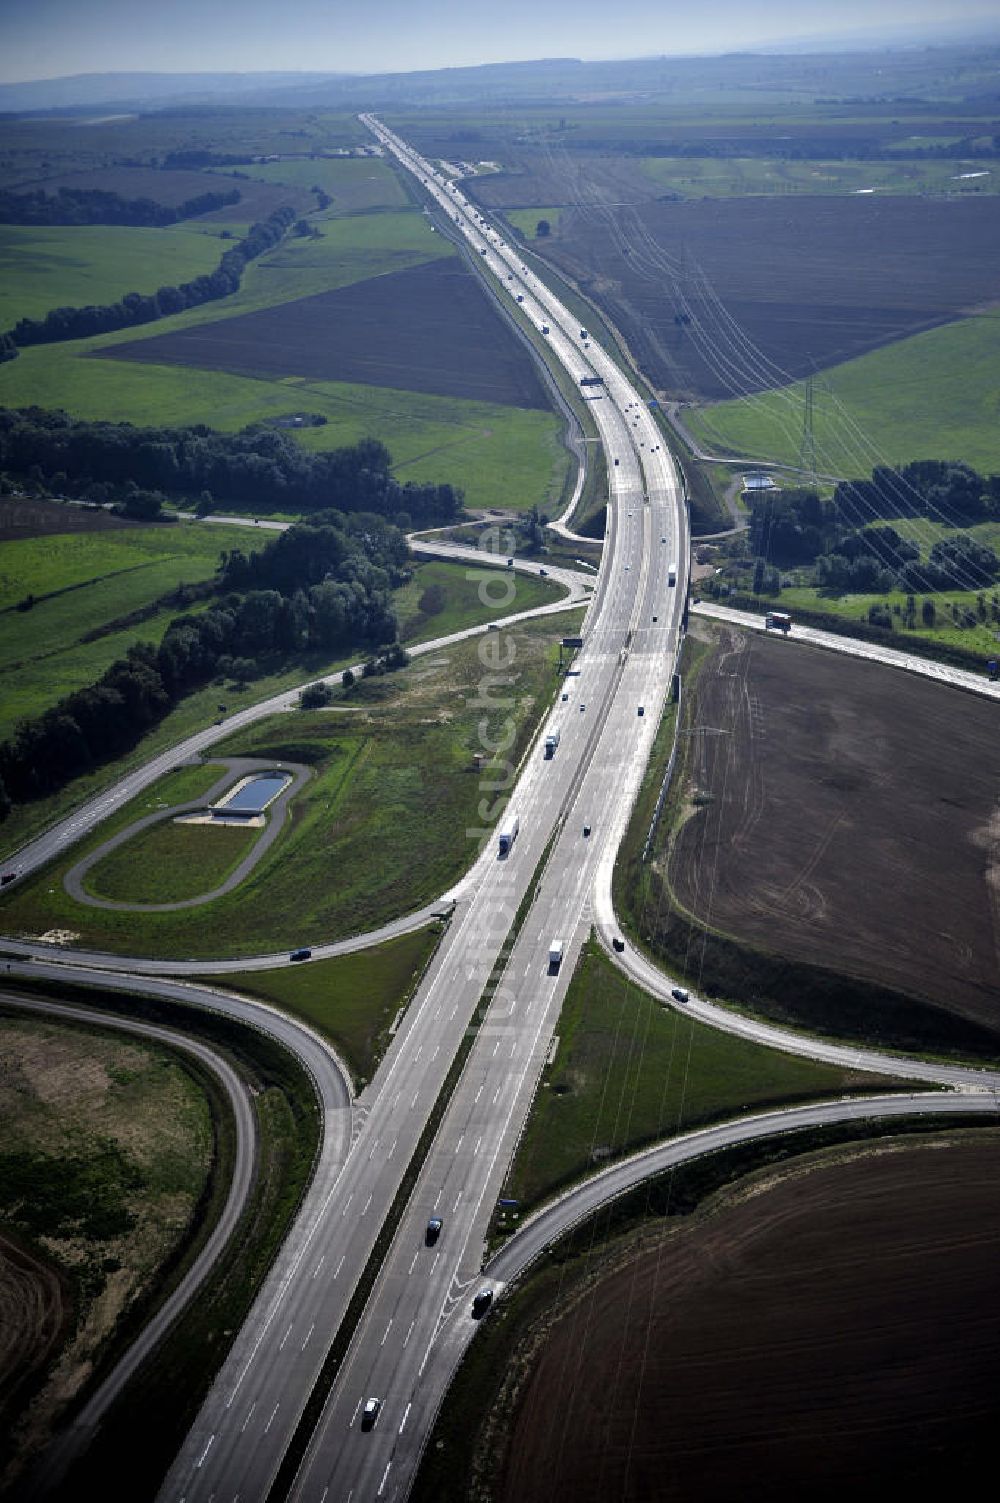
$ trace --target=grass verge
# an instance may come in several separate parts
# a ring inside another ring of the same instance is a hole
[[[285,1011],[314,1027],[333,1044],[350,1070],[356,1092],[370,1080],[398,1022],[417,989],[446,926],[440,921],[365,950],[280,970],[238,972],[227,976],[227,985],[277,1004]]]
[[[0,828],[0,854],[10,854],[138,766],[217,720],[220,693],[232,710],[257,703],[287,689],[305,685],[320,676],[337,672],[357,661],[366,649],[357,646],[352,652],[337,659],[313,658],[282,665],[278,670],[240,688],[220,680],[184,698],[157,727],[124,758],[78,778],[51,797],[16,807]],[[395,596],[410,600],[401,613],[404,621],[415,597],[417,614],[408,619],[407,645],[435,639],[442,634],[437,613],[420,610],[420,571],[428,566],[436,570],[430,582],[441,584],[446,596],[444,606],[467,625],[480,624],[498,615],[498,606],[478,602],[478,609],[473,606],[473,590],[464,578],[468,565],[441,563],[415,565],[414,579]],[[530,592],[538,582],[518,577],[518,592],[524,583]],[[219,528],[230,544],[233,540],[232,530]],[[547,598],[559,598],[559,588],[552,586]],[[572,629],[569,616],[564,621],[564,630]],[[510,609],[518,609],[519,594]]]
[[[825,1096],[886,1088],[883,1079],[822,1064],[749,1043],[696,1023],[646,993],[616,969],[593,938],[585,946],[565,1000],[558,1024],[558,1046],[553,1063],[547,1066],[503,1193],[528,1210],[612,1159],[675,1133],[740,1113]]]
[[[154,904],[180,901],[214,891],[250,852],[262,830],[221,824],[185,824],[166,819],[146,829],[110,853],[87,872],[83,887],[95,897],[116,901]]]

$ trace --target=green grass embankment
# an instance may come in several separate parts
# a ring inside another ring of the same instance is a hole
[[[296,965],[285,970],[249,971],[227,975],[225,984],[275,1003],[285,1011],[313,1026],[336,1047],[352,1074],[356,1089],[367,1083],[390,1042],[396,1020],[410,1000],[444,932],[444,924],[437,922],[364,951]]]
[[[557,1024],[558,1044],[553,1064],[547,1067],[504,1191],[527,1210],[578,1178],[637,1147],[711,1121],[754,1110],[853,1091],[886,1089],[885,1079],[817,1063],[746,1042],[693,1021],[644,992],[614,967],[593,939],[586,945]]]

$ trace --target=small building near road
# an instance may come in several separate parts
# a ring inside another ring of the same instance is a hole
[[[742,495],[744,499],[752,499],[761,494],[777,491],[779,488],[771,475],[763,472],[748,472],[742,476],[743,484]]]

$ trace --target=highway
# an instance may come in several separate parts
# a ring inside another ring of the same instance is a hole
[[[323,1099],[325,1130],[321,1162],[293,1230],[165,1482],[159,1497],[172,1503],[246,1503],[266,1499],[326,1356],[460,1047],[468,1037],[471,1049],[289,1494],[308,1503],[404,1498],[455,1363],[476,1330],[470,1303],[480,1280],[485,1230],[530,1104],[581,944],[594,922],[606,937],[615,925],[609,878],[670,689],[683,627],[690,550],[682,486],[655,422],[624,375],[462,193],[370,116],[362,120],[420,184],[468,245],[484,276],[537,331],[576,384],[585,380],[608,465],[608,532],[595,591],[588,598],[571,570],[564,581],[588,602],[582,650],[551,714],[517,773],[509,805],[521,824],[506,860],[490,837],[479,852],[470,838],[470,869],[448,896],[457,902],[450,927],[380,1067],[352,1108],[327,1046],[288,1019],[287,1045],[308,1058]],[[165,754],[19,855],[15,864],[32,871],[172,766],[254,719],[296,704],[298,689],[232,717]],[[184,974],[288,962],[286,954],[249,961],[148,962],[136,957],[91,957],[91,979],[205,1001],[205,992],[175,981],[114,977],[114,970]],[[484,711],[502,709],[513,669],[504,639],[479,627],[412,650],[413,656],[483,632]],[[534,892],[485,1019],[476,1025],[477,1006],[521,903]],[[994,1082],[956,1068],[951,1082],[986,1111]],[[250,1022],[271,1011],[213,990],[209,1003]],[[801,1049],[801,1039],[740,1018],[752,1038],[775,1035],[779,1047]],[[693,998],[691,1012],[732,1031],[733,1016]],[[373,1429],[361,1430],[359,1410],[369,1396],[382,1404]],[[47,971],[77,977],[84,957],[68,953]],[[520,1251],[490,1270],[497,1290],[516,1267]],[[764,1131],[746,1120],[712,1130],[743,1138]],[[372,935],[313,950],[316,956],[369,944]],[[557,936],[565,945],[561,968],[548,967],[549,943]],[[829,1047],[859,1063],[862,1052],[810,1040],[800,1052]],[[438,1242],[428,1246],[424,1229],[431,1214],[444,1222]],[[551,728],[561,733],[554,758],[544,758],[541,741]],[[942,1096],[910,1099],[910,1110],[937,1110]],[[882,1111],[882,1103],[851,1103],[850,1115]],[[900,1060],[866,1055],[880,1067],[900,1074]],[[656,972],[642,983],[661,995],[669,984]],[[590,1193],[595,1204],[612,1191],[607,1181]],[[400,933],[428,911],[385,928]],[[803,1110],[834,1114],[843,1104],[830,1103]],[[640,956],[624,960],[640,980]],[[26,956],[46,953],[38,945],[18,947]],[[792,1120],[775,1112],[767,1130]],[[562,1214],[585,1214],[579,1201]],[[631,1173],[655,1172],[637,1161]]]
[[[585,623],[585,644],[552,718],[562,733],[557,755],[546,761],[537,742],[519,774],[510,804],[521,824],[509,859],[500,861],[491,841],[457,890],[458,903],[449,932],[382,1065],[358,1102],[355,1144],[276,1308],[261,1302],[238,1353],[227,1362],[162,1491],[164,1499],[264,1498],[295,1429],[297,1420],[399,1186],[411,1152],[440,1092],[514,917],[554,833],[542,883],[417,1187],[408,1216],[422,1216],[428,1189],[448,1158],[447,1184],[433,1190],[451,1206],[445,1237],[419,1268],[408,1250],[402,1277],[413,1262],[414,1329],[400,1317],[377,1347],[381,1360],[398,1366],[400,1390],[416,1381],[426,1321],[436,1322],[439,1292],[479,1266],[484,1218],[531,1099],[535,1078],[588,922],[589,895],[624,762],[643,764],[655,734],[678,646],[689,552],[681,487],[652,419],[607,357],[573,330],[573,319],[540,284],[524,293],[528,312],[549,324],[553,349],[576,379],[604,371],[605,387],[592,406],[609,460],[612,501],[604,560]],[[338,1416],[358,1406],[354,1386],[363,1339],[350,1352],[295,1490],[304,1497],[320,1474],[329,1496],[347,1495],[354,1483],[339,1480],[330,1488],[331,1448],[341,1471],[360,1462],[368,1476],[385,1429],[381,1421],[371,1437],[350,1425],[345,1447]],[[485,700],[501,702],[507,667],[503,636],[485,640]],[[547,976],[546,956],[555,915],[565,930],[566,958],[560,974]],[[397,1276],[394,1247],[361,1330]],[[667,585],[668,564],[677,567],[676,585]]]

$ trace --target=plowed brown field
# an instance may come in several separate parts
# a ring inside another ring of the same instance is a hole
[[[738,1192],[713,1214],[666,1237],[657,1248],[604,1279],[551,1329],[518,1405],[499,1498],[510,1503],[789,1503],[802,1499],[859,1503],[953,1497],[994,1471],[994,1438],[1000,1406],[996,1374],[1000,1351],[1000,1143],[993,1132],[988,1140],[926,1144],[867,1154],[850,1162],[821,1161],[739,1201]]]
[[[550,405],[531,358],[475,278],[458,259],[449,257],[252,313],[102,350],[108,358],[194,366],[253,376],[291,376],[374,385],[537,409]]]
[[[700,679],[691,777],[709,801],[693,813],[676,841],[670,864],[670,880],[681,905],[707,925],[775,954],[890,987],[995,1029],[1000,1025],[1000,725],[996,703],[914,676],[796,643],[725,629],[722,649],[703,667]]]
[[[1000,197],[961,200],[851,196],[845,198],[814,196],[649,203],[623,211],[563,210],[558,237],[547,244],[546,255],[588,289],[621,329],[640,365],[655,385],[673,394],[718,398],[765,388],[779,381],[778,370],[796,378],[948,320],[1000,296]],[[680,326],[674,319],[686,311],[692,323]]]

